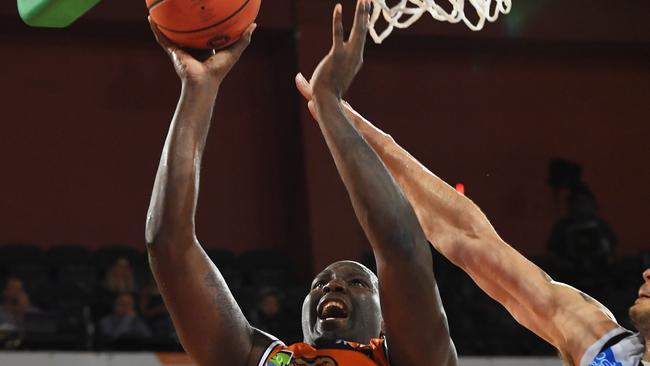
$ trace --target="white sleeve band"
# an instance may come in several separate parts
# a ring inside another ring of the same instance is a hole
[[[612,330],[607,333],[597,341],[588,348],[583,355],[580,362],[580,366],[589,366],[596,357],[600,352],[602,348],[609,340],[618,335],[622,333],[629,332],[624,328],[620,327]]]
[[[258,363],[258,366],[265,366],[267,359],[271,353],[276,347],[280,346],[284,346],[284,343],[281,341],[276,339],[269,345],[263,354]]]

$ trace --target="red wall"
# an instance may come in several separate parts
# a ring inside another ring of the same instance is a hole
[[[540,254],[559,207],[545,183],[549,158],[560,157],[575,160],[585,167],[585,179],[597,195],[603,215],[619,234],[622,253],[632,254],[649,247],[650,226],[644,223],[650,180],[647,116],[650,79],[648,25],[639,23],[636,15],[650,10],[645,2],[630,2],[629,10],[610,13],[607,25],[603,13],[586,10],[606,8],[605,1],[588,2],[593,8],[553,1],[544,8],[532,6],[533,2],[521,0],[510,17],[525,20],[518,28],[504,20],[478,34],[423,18],[415,28],[395,34],[382,45],[368,47],[364,68],[351,89],[348,100],[448,182],[464,182],[469,196],[483,208],[505,239],[530,254]],[[119,243],[141,246],[147,205],[161,146],[179,93],[179,84],[167,59],[151,39],[141,10],[105,2],[69,30],[33,30],[20,25],[6,3],[0,10],[3,130],[0,134],[0,162],[4,171],[0,183],[0,242],[34,242],[46,247],[61,242],[77,242],[95,246]],[[297,68],[309,75],[330,44],[331,1],[283,1],[265,2],[254,43],[221,89],[204,167],[198,222],[199,237],[206,246],[225,247],[238,251],[256,248],[275,248],[291,254],[296,262],[317,269],[335,259],[356,258],[367,246],[322,138],[293,90],[292,77]],[[351,13],[351,1],[346,1],[345,14]]]
[[[3,142],[0,146],[3,170],[0,233],[0,242],[33,242],[47,247],[62,242],[83,243],[93,246],[121,243],[142,246],[146,211],[161,149],[180,89],[180,84],[168,59],[142,29],[138,29],[138,38],[127,40],[79,35],[63,38],[51,31],[37,41],[29,37],[4,38],[13,56],[2,61],[3,70],[11,70],[5,77]],[[304,211],[302,162],[296,98],[291,98],[294,65],[285,55],[293,53],[293,46],[281,32],[268,32],[258,35],[259,42],[253,45],[223,85],[218,101],[207,154],[204,160],[198,222],[198,235],[206,246],[227,247],[240,251],[261,247],[285,250],[290,243],[307,243]]]
[[[602,14],[576,25],[565,19],[578,12],[578,8],[559,19],[549,9],[537,14],[538,21],[521,28],[516,36],[492,26],[482,33],[457,32],[436,24],[437,29],[420,27],[393,35],[382,45],[368,45],[363,68],[347,97],[359,111],[386,131],[448,183],[464,182],[469,196],[481,206],[503,237],[513,245],[531,255],[542,254],[553,222],[561,215],[562,207],[546,184],[549,159],[557,157],[571,159],[584,165],[584,179],[593,189],[599,201],[602,216],[611,222],[620,239],[620,254],[633,254],[649,249],[650,226],[645,225],[645,207],[650,200],[650,170],[645,163],[650,156],[647,140],[650,130],[647,120],[650,78],[647,41],[650,32],[636,33],[642,25],[633,21],[637,13],[631,9],[622,15],[610,14],[608,37],[603,35]],[[314,259],[318,268],[333,260],[356,255],[367,246],[364,236],[354,219],[342,185],[316,127],[305,128],[307,165]],[[301,2],[302,38],[319,42],[300,42],[301,69],[310,71],[329,47],[329,30],[325,26],[328,4],[315,5]],[[312,120],[303,109],[303,120]]]

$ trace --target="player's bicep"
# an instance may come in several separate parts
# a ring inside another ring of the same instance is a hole
[[[253,338],[251,350],[249,354],[249,358],[245,365],[246,366],[264,366],[268,363],[266,362],[272,354],[275,349],[284,345],[284,343],[273,336],[256,328],[253,328]]]
[[[599,302],[588,295],[568,285],[557,282],[552,282],[555,311],[553,317],[550,321],[554,330],[558,333],[557,347],[564,353],[571,356],[575,364],[579,365],[583,355],[588,348],[612,330],[619,327],[611,311]]]
[[[477,238],[468,240],[462,245],[469,246],[475,249],[466,251],[467,255],[459,256],[459,264],[488,295],[500,303],[518,322],[550,343],[556,346],[556,332],[552,328],[551,322],[554,316],[556,306],[551,278],[538,267],[501,240],[497,238]]]
[[[219,363],[221,350],[228,349],[229,357],[234,364],[244,365],[247,361],[252,348],[253,331],[241,311],[218,270],[197,242],[184,246],[178,245],[174,247],[186,249],[167,251],[160,242],[152,244],[149,249],[150,264],[164,300],[172,318],[178,334],[184,347],[199,365],[213,365]]]
[[[559,349],[573,355],[583,346],[574,342],[588,343],[598,339],[606,329],[610,330],[617,325],[609,318],[610,314],[606,308],[579,291],[569,286],[555,282],[541,269],[499,238],[490,239],[489,243],[477,238],[471,245],[475,248],[474,255],[462,259],[460,264],[485,292],[504,306],[518,322]]]

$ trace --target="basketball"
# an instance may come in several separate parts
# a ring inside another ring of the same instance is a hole
[[[157,25],[160,31],[172,41],[181,46],[199,49],[216,49],[223,48],[237,41],[248,26],[253,23],[259,11],[261,0],[146,0],[150,16]]]

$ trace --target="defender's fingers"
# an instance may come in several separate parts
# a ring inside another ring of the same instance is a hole
[[[337,4],[334,9],[333,18],[333,44],[335,48],[336,48],[342,45],[344,41],[344,33],[342,19],[342,4]]]
[[[306,100],[310,101],[312,98],[312,91],[311,86],[301,73],[298,73],[295,78],[295,81],[297,88],[301,94]]]
[[[316,122],[317,122],[317,112],[316,107],[313,101],[309,101],[308,106],[308,110],[309,108],[310,113]]]
[[[370,17],[370,13],[372,4],[370,0],[358,0],[355,15],[352,31],[350,38],[350,43],[352,43],[355,48],[363,49],[367,37],[368,27]]]

